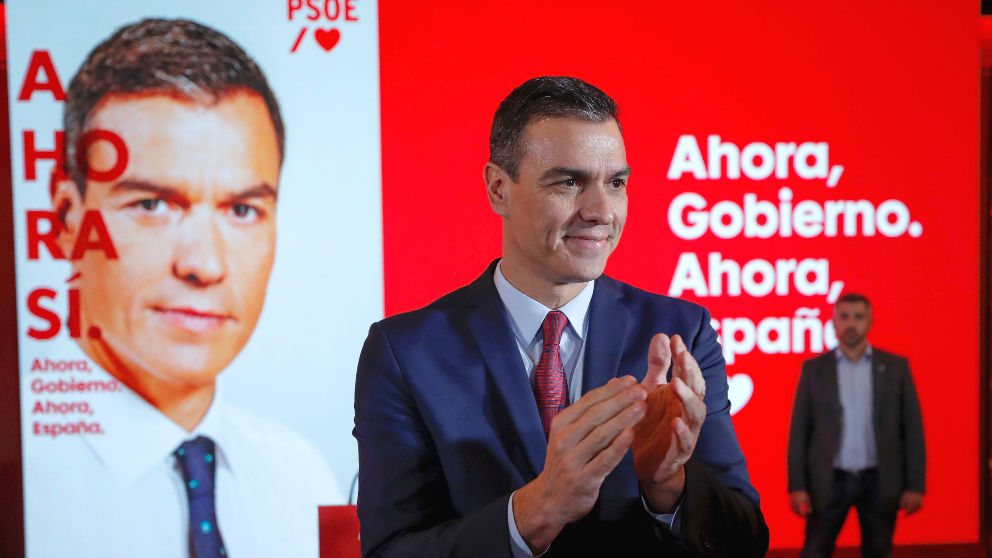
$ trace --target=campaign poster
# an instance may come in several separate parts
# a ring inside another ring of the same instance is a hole
[[[28,556],[183,556],[202,543],[240,556],[316,556],[317,506],[347,504],[357,470],[357,449],[351,434],[355,364],[369,324],[383,316],[377,2],[373,0],[128,1],[19,0],[7,3],[7,46],[19,336],[26,551]],[[205,510],[200,500],[204,489],[214,490],[215,503]]]

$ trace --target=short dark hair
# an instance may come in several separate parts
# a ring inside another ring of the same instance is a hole
[[[69,176],[77,185],[81,193],[85,193],[86,169],[81,168],[76,159],[77,144],[95,107],[109,94],[163,93],[205,104],[214,104],[231,94],[245,89],[258,93],[264,101],[274,126],[281,160],[284,152],[284,127],[278,103],[261,70],[242,48],[225,35],[211,28],[187,19],[160,19],[150,18],[122,27],[91,51],[71,81],[67,92],[64,110],[64,129],[63,164]]]
[[[854,292],[849,292],[842,295],[837,301],[834,306],[835,308],[842,303],[863,303],[871,311],[871,304],[868,298],[862,294]]]
[[[614,120],[620,128],[617,103],[600,89],[578,78],[563,76],[544,76],[530,79],[513,90],[500,104],[493,118],[490,140],[490,161],[503,169],[513,180],[517,180],[522,152],[522,138],[524,129],[528,124],[541,119],[555,117],[566,117],[598,122]]]

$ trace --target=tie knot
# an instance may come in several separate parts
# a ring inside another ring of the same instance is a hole
[[[545,345],[559,345],[564,329],[568,322],[567,318],[563,312],[559,311],[550,311],[547,315],[542,324],[542,332]]]

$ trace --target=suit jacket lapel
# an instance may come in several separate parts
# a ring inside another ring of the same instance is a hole
[[[603,275],[596,282],[588,313],[589,326],[587,335],[584,362],[582,392],[583,394],[604,384],[612,378],[617,376],[630,322],[630,310],[618,301],[623,295],[613,280]]]
[[[530,471],[521,471],[526,481],[535,477],[543,469],[547,447],[532,388],[509,323],[509,318],[496,290],[493,278],[497,259],[487,269],[471,286],[469,296],[471,307],[468,318],[469,334],[479,351],[496,390],[504,402],[511,424],[504,426],[499,433],[500,437],[512,444],[515,438],[522,445]],[[498,428],[503,425],[493,425]]]
[[[840,401],[837,360],[836,354],[832,350],[827,353],[828,357],[821,368],[823,379],[823,383],[821,387],[824,391],[824,396],[828,398],[829,405],[826,407],[836,414],[841,412],[841,405]]]
[[[871,361],[872,363],[872,411],[873,427],[876,433],[876,443],[879,438],[878,429],[879,431],[879,417],[884,416],[884,412],[880,407],[882,403],[883,376],[886,366],[877,350],[873,350]]]

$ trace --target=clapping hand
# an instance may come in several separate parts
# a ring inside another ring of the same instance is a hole
[[[684,488],[685,480],[684,465],[692,455],[706,412],[704,400],[705,385],[700,368],[678,334],[671,338],[660,332],[653,337],[649,348],[647,373],[641,384],[648,390],[646,415],[634,428],[633,448],[635,469],[645,496],[653,511],[660,513],[670,513],[674,511]],[[672,381],[666,380],[669,364],[672,368]]]

